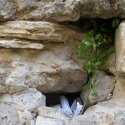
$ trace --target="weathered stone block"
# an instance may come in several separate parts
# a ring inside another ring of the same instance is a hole
[[[0,125],[21,125],[18,119],[18,113],[16,107],[14,107],[12,103],[2,103],[4,102],[0,103]]]
[[[98,72],[97,74],[97,78],[96,78],[98,82],[94,84],[96,85],[89,91],[90,90],[84,91],[82,92],[81,97],[84,103],[86,102],[86,105],[87,107],[95,104],[96,103],[106,100],[107,100],[109,95],[113,92],[115,85],[115,77],[111,76],[109,76],[104,72]],[[97,93],[97,95],[94,95],[94,93]]]
[[[2,25],[0,25],[0,37],[5,37],[16,38],[27,39],[46,42],[64,42],[74,41],[78,41],[82,39],[83,35],[82,33],[69,28],[63,25],[61,25],[54,23],[43,21],[36,21],[38,22],[32,21],[10,21]]]
[[[63,121],[55,119],[42,117],[38,116],[36,120],[36,124],[34,125],[65,125]]]
[[[125,16],[125,11],[124,7],[125,5],[125,1],[123,0],[80,0],[65,0],[67,1],[59,0],[40,0],[42,1],[36,0],[18,0],[14,1],[10,0],[1,0],[0,3],[0,21],[11,19],[28,20],[45,20],[61,22],[66,21],[75,21],[79,19],[80,17],[89,18],[103,18],[105,19],[115,17],[119,17],[124,18]]]
[[[30,88],[30,89],[15,93],[11,95],[7,94],[4,94],[2,97],[1,95],[0,102],[7,102],[12,103],[17,105],[15,107],[19,109],[20,110],[24,110],[22,111],[26,110],[30,111],[34,111],[37,107],[44,106],[46,105],[46,99],[44,95],[43,95],[38,91],[34,88]]]
[[[122,22],[119,26],[117,30],[116,31],[116,36],[115,40],[116,48],[116,67],[117,73],[124,76],[125,74],[125,64],[124,66],[125,62],[125,22]]]
[[[81,70],[80,66],[72,59],[72,52],[71,48],[62,44],[57,45],[55,44],[47,45],[46,43],[45,47],[49,49],[40,51],[28,50],[21,49],[21,50],[0,49],[1,56],[0,57],[0,75],[1,79],[0,81],[1,89],[1,93],[7,93],[5,92],[13,93],[15,92],[24,90],[30,87],[37,88],[42,92],[76,92],[81,90],[82,86],[86,80],[87,78],[87,74]]]

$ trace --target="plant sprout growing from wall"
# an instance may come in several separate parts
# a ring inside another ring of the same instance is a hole
[[[107,58],[110,54],[114,52],[114,36],[116,27],[119,25],[120,21],[120,20],[116,18],[109,21],[108,23],[104,20],[99,21],[91,20],[91,22],[89,26],[88,24],[88,29],[90,29],[85,35],[85,37],[79,45],[77,49],[77,53],[79,58],[82,60],[83,60],[84,65],[84,69],[88,74],[88,79],[87,83],[83,86],[82,91],[81,93],[86,91],[89,93],[91,92],[89,91],[93,91],[93,96],[97,97],[98,99],[98,94],[95,89],[94,91],[95,86],[97,86],[99,82],[96,75],[97,75],[97,71],[100,70],[103,65],[104,65]],[[86,100],[83,101],[85,101],[84,104],[86,107],[87,97]],[[87,95],[89,96],[89,94]]]

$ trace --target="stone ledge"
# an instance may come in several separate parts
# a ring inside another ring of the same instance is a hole
[[[81,41],[83,37],[83,33],[74,30],[67,27],[63,25],[61,25],[54,23],[42,21],[10,21],[4,24],[0,25],[0,37],[18,38],[25,39],[41,41],[46,42],[62,42],[77,41]]]

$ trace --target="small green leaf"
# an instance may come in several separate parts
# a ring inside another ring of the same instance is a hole
[[[92,46],[90,45],[92,44],[87,41],[86,41],[83,43],[87,46]]]
[[[97,34],[95,37],[96,42],[97,41],[102,39],[102,35],[101,34]]]
[[[92,90],[91,89],[91,85],[92,84],[88,83],[84,86],[83,86],[82,90],[83,92],[88,91]]]
[[[98,98],[97,87],[99,83],[99,79],[97,77],[97,71],[100,70],[101,66],[105,63],[108,56],[115,50],[114,47],[114,38],[115,28],[119,25],[120,21],[119,19],[114,19],[112,22],[110,19],[110,24],[106,23],[104,23],[100,24],[100,19],[99,22],[94,20],[91,21],[91,26],[88,28],[91,28],[89,32],[86,33],[84,38],[80,44],[79,45],[77,52],[78,56],[83,62],[84,66],[84,71],[85,69],[89,76],[89,82],[82,88],[82,92],[85,91],[90,92],[91,90],[91,94],[95,97]]]
[[[98,62],[97,63],[96,61],[95,66],[98,67],[103,63],[100,61]]]

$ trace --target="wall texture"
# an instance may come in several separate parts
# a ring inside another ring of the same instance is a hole
[[[0,0],[0,125],[72,125],[125,125],[125,105],[124,101],[125,91],[125,83],[124,76],[125,70],[124,66],[125,48],[125,22],[121,23],[116,33],[116,59],[114,54],[107,63],[108,68],[114,75],[116,81],[115,85],[114,79],[102,72],[99,73],[99,80],[103,79],[100,83],[97,89],[100,93],[99,100],[95,100],[90,97],[91,105],[101,101],[104,101],[93,106],[86,111],[84,115],[79,116],[72,118],[66,117],[60,108],[56,108],[46,107],[46,97],[41,93],[61,93],[68,92],[72,93],[81,91],[82,86],[87,80],[87,74],[83,69],[78,59],[77,60],[76,49],[78,44],[84,37],[85,32],[80,29],[76,26],[70,25],[69,24],[80,19],[85,19],[98,18],[107,19],[115,17],[125,18],[125,0]],[[108,96],[112,90],[113,94],[112,99],[108,101]]]

